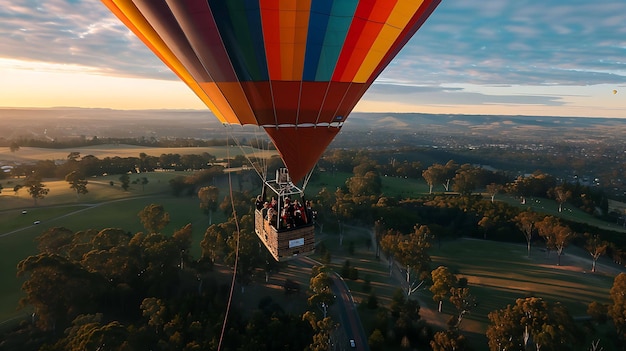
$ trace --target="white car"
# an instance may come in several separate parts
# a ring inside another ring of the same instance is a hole
[[[356,344],[354,339],[350,339],[349,341],[351,349],[352,348],[356,348]]]
[[[32,223],[35,225],[39,224],[42,222],[38,220],[37,220]]]

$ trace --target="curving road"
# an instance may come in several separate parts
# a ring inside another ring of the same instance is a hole
[[[331,289],[336,298],[335,305],[338,309],[340,317],[340,322],[345,334],[346,339],[339,342],[334,349],[343,350],[347,349],[354,350],[370,351],[367,341],[367,337],[364,330],[355,304],[350,290],[343,279],[336,273],[328,275],[332,281]],[[308,257],[300,257],[294,260],[299,262],[303,265],[310,267],[322,264]],[[354,340],[355,344],[354,349],[350,345],[349,340]]]

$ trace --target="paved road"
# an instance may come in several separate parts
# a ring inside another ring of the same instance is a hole
[[[340,341],[339,350],[352,349],[356,350],[369,351],[369,347],[367,343],[367,337],[364,330],[355,304],[350,290],[341,277],[334,272],[330,277],[332,281],[331,289],[336,297],[335,306],[338,309],[341,321],[340,322],[346,336],[346,340]],[[308,257],[301,257],[296,260],[310,267],[321,264]],[[349,343],[350,338],[355,341],[355,348],[351,348]]]

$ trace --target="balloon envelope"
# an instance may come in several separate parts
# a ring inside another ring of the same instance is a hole
[[[310,170],[339,131],[347,117],[369,86],[436,8],[440,0],[102,0],[104,4],[197,94],[223,124],[253,124],[263,127],[274,143],[295,182]]]

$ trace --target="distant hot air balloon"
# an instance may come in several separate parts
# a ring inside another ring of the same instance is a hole
[[[184,81],[224,124],[256,125],[263,128],[273,142],[288,171],[279,175],[291,184],[304,178],[340,130],[347,117],[367,89],[435,9],[441,0],[101,0],[104,4],[174,72]],[[313,244],[294,236],[287,244],[296,251],[302,245]],[[285,189],[280,183],[276,189]]]
[[[613,93],[614,95],[617,94],[618,91],[617,90],[613,90]]]

